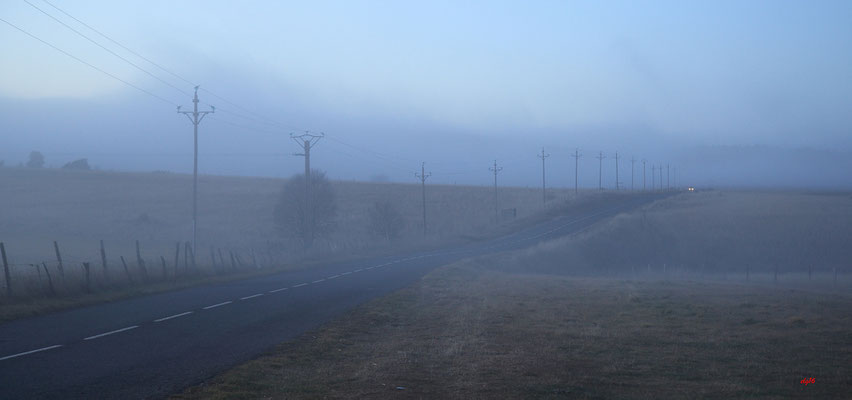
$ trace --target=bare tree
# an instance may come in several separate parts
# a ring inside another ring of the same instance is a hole
[[[404,227],[405,223],[402,214],[388,201],[376,201],[369,211],[370,222],[368,227],[371,232],[390,241],[398,238]]]
[[[31,168],[42,168],[45,162],[43,154],[37,151],[32,151],[29,155],[28,161],[26,165]]]
[[[286,182],[279,200],[274,211],[274,222],[282,233],[297,238],[305,248],[311,247],[315,239],[328,235],[334,230],[336,213],[336,198],[331,184],[324,172],[312,169],[310,186],[306,185],[305,174],[294,175]]]

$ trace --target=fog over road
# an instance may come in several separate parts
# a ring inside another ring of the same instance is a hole
[[[464,258],[526,247],[581,230],[598,221],[667,196],[663,193],[631,196],[607,196],[598,202],[574,209],[555,219],[498,239],[438,250],[347,262],[332,263],[320,267],[206,286],[196,287],[61,312],[0,325],[0,382],[3,398],[160,398],[200,382],[235,365],[255,357],[274,346],[315,328],[366,301],[386,294],[411,284],[436,267]]]

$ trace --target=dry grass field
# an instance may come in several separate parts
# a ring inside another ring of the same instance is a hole
[[[737,256],[753,263],[775,252],[809,251],[807,237],[848,236],[849,195],[713,192],[672,198],[594,226],[586,232],[529,249],[463,261],[434,271],[416,285],[361,306],[346,316],[190,390],[173,398],[187,399],[276,398],[643,398],[845,398],[852,390],[852,287],[845,276],[836,287],[830,279],[800,282],[796,288],[732,279],[724,283],[719,277],[741,265]],[[682,270],[636,272],[618,255],[603,255],[598,250],[614,243],[653,264],[684,265],[686,253],[710,257],[719,245],[733,253],[718,250],[717,273],[687,273]],[[838,243],[831,239],[824,245],[828,261],[839,255]],[[643,253],[626,236],[645,246],[657,245]],[[821,221],[828,233],[819,226],[799,226],[806,221]],[[792,261],[783,263],[788,272],[798,268]],[[643,233],[649,237],[637,238],[629,234]],[[801,380],[811,378],[815,381],[805,386]]]
[[[835,268],[840,276],[852,271],[852,193],[709,191],[675,196],[652,204],[637,212],[620,215],[578,236],[550,242],[529,250],[520,257],[531,258],[541,271],[579,274],[632,276],[650,271],[659,274],[726,278],[744,280],[747,269],[751,279],[774,279],[775,269],[779,274],[779,283],[802,278],[806,281],[809,267],[814,280],[832,280]],[[568,264],[555,264],[545,259],[551,257],[572,261]]]
[[[191,212],[192,180],[190,175],[166,173],[126,173],[45,169],[0,168],[0,241],[4,242],[14,278],[21,280],[18,293],[28,293],[23,288],[45,286],[32,264],[45,262],[55,275],[57,264],[52,241],[58,241],[67,274],[80,279],[82,261],[90,261],[96,280],[101,276],[99,241],[104,240],[113,280],[123,278],[119,256],[124,256],[134,274],[136,270],[135,241],[139,239],[145,263],[159,273],[161,255],[172,269],[176,243],[191,240]],[[494,229],[493,189],[488,187],[427,185],[427,213],[429,234],[424,240],[421,222],[421,187],[415,184],[373,183],[336,181],[333,185],[337,200],[336,232],[330,237],[315,244],[314,254],[341,256],[367,250],[433,244]],[[273,210],[282,190],[284,180],[269,178],[199,176],[199,215],[197,260],[201,267],[210,267],[210,248],[223,249],[226,264],[230,263],[228,250],[239,252],[246,263],[252,251],[260,264],[282,264],[305,258],[296,242],[281,236],[273,223]],[[368,232],[368,210],[375,201],[390,201],[405,219],[400,239],[392,243]],[[517,208],[519,219],[543,211],[540,189],[500,188],[500,206]],[[554,199],[575,198],[570,190],[551,190]]]

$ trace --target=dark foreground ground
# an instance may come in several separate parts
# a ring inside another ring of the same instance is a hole
[[[848,295],[819,293],[751,284],[688,281],[599,279],[523,273],[521,264],[512,272],[501,256],[489,256],[437,269],[417,284],[367,304],[322,329],[307,334],[175,398],[647,398],[847,398],[852,392],[852,300]],[[812,377],[814,383],[801,383]]]

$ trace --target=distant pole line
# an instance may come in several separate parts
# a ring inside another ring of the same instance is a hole
[[[495,218],[495,223],[499,223],[499,212],[498,193],[497,176],[499,172],[504,168],[498,166],[495,158],[493,166],[488,169],[493,172],[494,180],[494,196]]]
[[[660,180],[659,179],[660,185],[659,183],[660,189],[660,191],[663,191],[663,176],[662,171],[663,173],[663,168],[662,164],[660,164],[658,170],[659,170],[659,174]]]
[[[603,190],[602,185],[602,160],[607,157],[605,156],[604,156],[602,150],[596,158],[599,160],[599,190]]]
[[[578,161],[581,156],[579,153],[579,149],[577,148],[576,147],[575,152],[575,153],[571,156],[575,158],[575,194],[578,193]]]
[[[666,176],[667,190],[669,190],[671,189],[670,180],[670,166],[668,163],[666,166]]]
[[[542,186],[543,204],[546,204],[546,191],[545,170],[545,162],[546,158],[550,156],[550,154],[546,154],[543,146],[542,149],[541,154],[537,156],[542,159]]]
[[[642,161],[643,171],[643,179],[642,184],[643,182],[643,187],[642,191],[644,192],[647,190],[646,185],[646,164],[647,160],[643,159]]]
[[[619,165],[618,161],[620,157],[619,156],[618,152],[616,152],[615,155],[615,164],[616,168],[615,172],[616,180],[615,184],[617,192],[620,188],[619,175]]]
[[[427,233],[426,205],[425,188],[425,182],[427,178],[431,176],[431,172],[426,174],[425,169],[425,162],[421,162],[421,171],[419,174],[415,172],[415,176],[421,180],[422,190],[422,213],[423,233],[425,237]]]
[[[182,114],[187,116],[193,124],[194,144],[193,180],[193,214],[192,218],[193,222],[193,230],[192,234],[193,238],[192,246],[194,252],[196,248],[197,231],[197,191],[198,159],[198,126],[207,114],[211,114],[215,112],[215,107],[211,107],[211,111],[198,111],[198,86],[196,86],[194,91],[193,104],[193,111],[181,111],[181,106],[177,106],[177,113]]]
[[[634,186],[634,176],[635,176],[634,172],[635,162],[636,162],[635,157],[631,157],[631,191],[635,191]]]
[[[652,164],[652,187],[651,191],[653,192],[658,190],[657,187],[657,166],[654,164]]]

